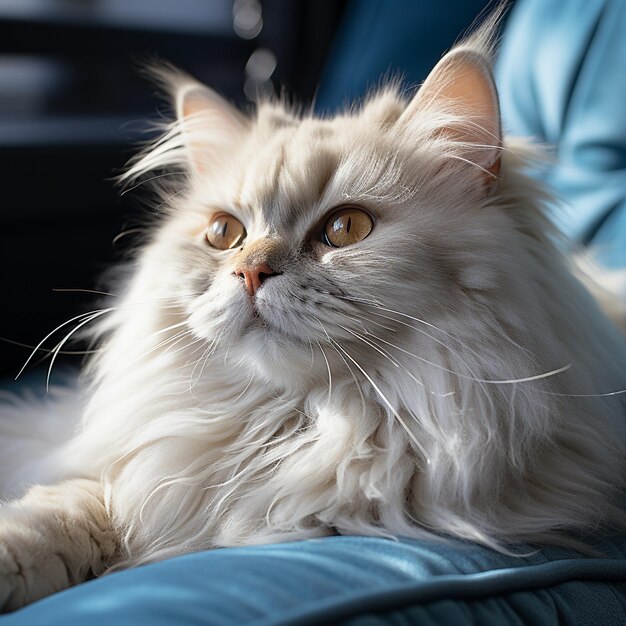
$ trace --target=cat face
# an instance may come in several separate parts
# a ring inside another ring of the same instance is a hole
[[[484,142],[484,120],[497,109],[490,84],[485,99],[493,110],[481,116],[480,132],[474,137],[465,124],[470,104],[461,102],[465,118],[449,107],[454,98],[429,101],[431,91],[441,91],[438,83],[428,88],[428,83],[408,106],[392,89],[370,100],[360,111],[326,120],[294,115],[280,105],[261,105],[254,119],[248,120],[207,89],[194,85],[179,90],[180,146],[189,160],[188,188],[177,198],[170,218],[160,233],[162,246],[169,246],[171,258],[176,258],[171,287],[188,295],[186,312],[194,334],[211,344],[228,346],[229,356],[276,383],[326,374],[327,356],[371,365],[383,360],[393,362],[383,345],[392,335],[396,344],[408,328],[401,316],[419,316],[435,320],[453,310],[472,270],[462,256],[484,237],[484,223],[475,216],[489,190],[483,173],[499,161],[497,150],[477,150],[473,144]],[[485,82],[491,79],[473,60],[460,56],[457,71],[470,72],[473,81]],[[448,82],[452,69],[441,70]]]

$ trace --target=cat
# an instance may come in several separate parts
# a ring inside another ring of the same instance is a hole
[[[158,74],[174,100],[177,116],[158,140],[131,163],[125,181],[151,181],[157,221],[132,259],[123,268],[106,307],[69,321],[80,332],[88,330],[97,348],[77,387],[40,401],[13,398],[3,402],[0,429],[0,607],[9,611],[94,575],[195,550],[344,534],[418,537],[460,537],[504,551],[514,542],[579,543],[597,527],[624,528],[624,514],[618,502],[624,476],[626,343],[571,272],[545,213],[551,197],[531,175],[537,152],[527,141],[503,136],[496,88],[491,73],[493,24],[461,42],[443,57],[411,100],[394,84],[379,89],[360,106],[328,119],[295,112],[281,102],[265,101],[249,117],[186,75],[164,68]]]

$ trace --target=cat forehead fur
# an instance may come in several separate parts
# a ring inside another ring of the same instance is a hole
[[[298,116],[279,104],[263,104],[238,134],[211,152],[200,138],[192,148],[198,152],[203,167],[190,169],[189,186],[181,200],[172,204],[181,213],[195,213],[208,218],[220,211],[231,213],[243,222],[248,234],[247,244],[268,236],[281,241],[286,249],[300,248],[315,225],[338,206],[354,204],[370,212],[375,220],[375,232],[372,237],[351,248],[326,251],[325,259],[353,256],[376,248],[385,254],[394,254],[386,244],[400,245],[397,256],[401,258],[406,243],[426,243],[436,249],[443,219],[448,229],[447,243],[454,241],[455,224],[466,233],[462,236],[467,242],[473,231],[482,236],[481,216],[472,214],[472,209],[489,204],[476,190],[476,176],[452,166],[460,151],[457,143],[437,134],[443,124],[456,124],[460,119],[437,112],[427,112],[401,124],[397,122],[407,103],[396,88],[388,88],[376,94],[360,109],[328,119]],[[483,211],[483,218],[490,220],[489,211]],[[468,223],[473,216],[475,224]]]
[[[375,96],[361,111],[328,119],[301,117],[279,104],[266,103],[260,106],[242,137],[236,138],[219,156],[207,155],[209,162],[201,175],[192,180],[197,192],[210,198],[216,194],[216,183],[227,196],[224,208],[248,220],[261,219],[263,227],[269,231],[293,239],[304,234],[301,228],[307,228],[335,203],[364,200],[374,187],[380,192],[395,193],[394,189],[384,189],[385,173],[392,165],[393,155],[398,150],[397,137],[390,136],[389,129],[404,109],[405,104],[400,96],[389,90]],[[396,182],[397,172],[391,180],[389,172],[386,179],[389,186]]]

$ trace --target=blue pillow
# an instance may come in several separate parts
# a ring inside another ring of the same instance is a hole
[[[461,541],[441,542],[357,537],[330,537],[293,543],[217,550],[192,554],[114,574],[80,585],[42,600],[13,614],[0,618],[0,626],[64,626],[77,623],[92,626],[149,624],[155,626],[239,625],[271,626],[346,623],[356,626],[376,625],[439,624],[499,626],[503,624],[538,625],[615,626],[626,624],[624,596],[613,583],[626,582],[626,537],[605,539],[599,547],[608,558],[583,557],[573,551],[551,547],[536,552],[525,546],[516,547],[516,552],[527,556],[507,556]]]

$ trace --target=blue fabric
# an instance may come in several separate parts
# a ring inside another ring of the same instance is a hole
[[[623,594],[614,583],[626,581],[626,538],[607,539],[598,547],[610,558],[583,557],[568,549],[548,548],[536,553],[523,546],[517,548],[519,556],[508,556],[466,543],[450,543],[354,537],[331,537],[323,539],[275,545],[228,549],[193,554],[103,577],[50,597],[0,619],[0,626],[65,626],[69,624],[183,626],[199,625],[232,626],[238,625],[273,626],[343,623],[359,626],[419,624],[441,624],[497,626],[504,624],[537,625],[616,626],[626,624],[626,607]]]
[[[555,219],[564,232],[577,242],[594,245],[603,264],[614,267],[626,266],[626,0],[524,0],[516,4],[508,22],[500,54],[497,73],[504,122],[507,131],[520,136],[531,136],[554,147],[557,162],[546,169],[544,176],[564,200],[555,210]]]
[[[371,89],[380,84],[381,79],[402,76],[406,85],[415,87],[422,82],[445,51],[451,47],[461,34],[487,4],[487,0],[448,0],[436,3],[424,0],[351,0],[346,7],[344,18],[335,39],[316,99],[316,110],[322,113],[336,111],[360,98]]]

